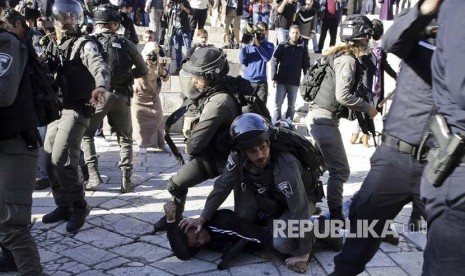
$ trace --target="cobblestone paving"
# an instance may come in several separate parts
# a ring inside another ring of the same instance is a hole
[[[41,217],[55,207],[50,189],[34,192],[33,218],[37,220],[31,230],[39,247],[42,263],[47,275],[130,275],[134,276],[143,275],[287,275],[293,274],[281,263],[266,252],[260,252],[253,255],[242,255],[234,261],[229,269],[222,271],[215,269],[221,258],[221,253],[205,250],[189,261],[181,261],[172,255],[165,233],[152,235],[153,223],[163,215],[162,205],[171,197],[165,189],[165,182],[179,167],[173,157],[168,154],[157,151],[150,151],[145,155],[139,155],[135,145],[134,170],[133,180],[136,185],[135,192],[123,195],[119,193],[120,172],[117,166],[119,155],[114,137],[107,142],[98,142],[100,168],[105,184],[100,185],[97,191],[85,193],[92,210],[83,228],[76,234],[72,235],[66,232],[64,223],[52,224],[42,224]],[[401,234],[399,247],[382,242],[381,247],[362,275],[420,275],[422,262],[422,250],[425,240],[425,234]],[[360,186],[369,169],[369,158],[375,148],[365,148],[360,144],[346,146],[352,172],[351,177],[344,187],[344,198],[349,198]],[[190,216],[199,215],[213,182],[209,181],[190,189],[185,215]],[[326,275],[333,270],[333,258],[336,252],[321,251],[314,253],[310,262],[308,275]],[[407,205],[395,220],[398,224],[398,228],[407,221],[412,207]],[[351,125],[344,121],[341,126],[345,142],[349,140]],[[233,200],[230,196],[223,206],[230,209],[233,205]],[[0,275],[17,275],[14,273],[0,273]],[[323,201],[322,206],[325,212],[326,206]]]

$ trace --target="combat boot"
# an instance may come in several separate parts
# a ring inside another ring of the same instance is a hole
[[[99,185],[103,183],[103,181],[97,169],[91,167],[90,169],[88,166],[88,180],[85,185],[85,189],[88,190],[93,190]]]
[[[6,248],[2,247],[2,255],[0,258],[0,272],[5,272],[18,271],[18,269],[16,265],[12,254],[11,251],[7,250]]]
[[[89,214],[90,212],[90,208],[85,202],[83,203],[77,203],[73,204],[73,209],[72,214],[66,226],[66,230],[71,233],[78,231],[84,224],[86,218]]]
[[[81,167],[80,165],[82,176],[83,181],[82,182],[84,186],[86,185],[89,179],[89,171],[87,165],[82,165]]]
[[[126,170],[122,170],[122,176],[121,189],[121,193],[127,193],[132,192],[133,188],[133,185],[131,179],[132,174],[132,170],[128,169],[124,169]]]
[[[72,213],[71,208],[67,207],[57,207],[56,209],[49,213],[43,216],[42,221],[42,222],[46,224],[51,223],[55,223],[61,221],[68,221],[70,218]]]

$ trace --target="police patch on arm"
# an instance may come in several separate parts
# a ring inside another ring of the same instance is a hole
[[[232,156],[230,155],[229,154],[227,162],[226,167],[228,171],[232,171],[236,166],[236,163],[234,161]]]
[[[344,66],[344,67],[341,73],[342,80],[344,84],[352,84],[353,75],[348,66]]]
[[[96,44],[92,42],[87,42],[84,46],[84,50],[86,54],[91,54],[93,55],[97,53],[98,52],[98,48]]]
[[[13,61],[13,57],[5,53],[0,53],[0,77],[4,75],[10,68]]]
[[[278,184],[278,188],[284,196],[288,197],[288,198],[292,196],[293,195],[293,191],[289,181],[285,181]]]

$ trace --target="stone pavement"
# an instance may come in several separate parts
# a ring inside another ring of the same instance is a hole
[[[205,249],[190,261],[182,261],[173,256],[164,233],[155,235],[151,233],[153,228],[152,223],[156,221],[163,215],[162,206],[171,197],[165,189],[165,182],[179,167],[173,156],[159,151],[150,151],[145,155],[140,155],[135,145],[133,180],[136,186],[134,193],[119,194],[120,171],[117,165],[119,156],[115,137],[111,137],[108,142],[98,142],[100,171],[106,184],[99,185],[98,190],[85,193],[92,210],[84,226],[78,233],[73,235],[66,232],[65,223],[45,224],[41,223],[41,217],[55,208],[50,189],[35,192],[32,213],[36,221],[32,228],[32,232],[37,242],[46,275],[77,275],[81,276],[118,275],[240,275],[288,275],[293,274],[279,261],[261,253],[254,255],[241,255],[228,270],[222,271],[215,270],[222,254]],[[382,242],[381,248],[362,275],[420,275],[422,262],[422,251],[425,238],[424,234],[401,234],[399,247]],[[346,147],[352,172],[349,180],[344,187],[344,197],[349,198],[360,186],[369,169],[369,159],[375,147],[365,148],[360,144],[353,145],[347,144]],[[212,188],[213,181],[209,181],[190,189],[185,215],[190,217],[199,215],[207,195]],[[321,251],[313,254],[309,267],[308,275],[325,275],[332,271],[335,252]],[[349,141],[352,127],[349,122],[343,121],[341,125],[344,141]],[[407,222],[412,206],[406,206],[396,220],[399,224]],[[233,200],[230,196],[223,206],[230,209],[233,205]],[[178,135],[175,140],[179,145],[182,141]],[[0,273],[0,275],[18,275],[14,273]],[[324,201],[322,207],[326,210]]]

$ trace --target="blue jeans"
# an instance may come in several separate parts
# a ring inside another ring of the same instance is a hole
[[[275,104],[274,112],[272,120],[273,124],[281,120],[281,115],[282,113],[281,108],[287,93],[287,101],[288,105],[286,115],[286,119],[290,119],[287,121],[292,121],[295,111],[295,104],[299,87],[298,86],[283,84],[278,84],[276,89]]]
[[[277,42],[278,44],[287,41],[289,37],[289,30],[283,29],[285,28],[276,28],[276,32]]]
[[[366,3],[365,10],[366,14],[375,14],[376,7],[376,3],[375,0],[367,0]]]
[[[254,11],[253,16],[253,24],[255,24],[260,21],[261,21],[269,25],[269,19],[270,15],[269,12],[263,13],[255,13]]]
[[[182,58],[182,48],[183,44],[185,46],[187,51],[191,48],[191,36],[190,32],[184,32],[179,28],[175,29],[174,28],[173,37],[172,35],[173,45],[174,46],[176,53],[176,59],[177,69],[181,68]]]

